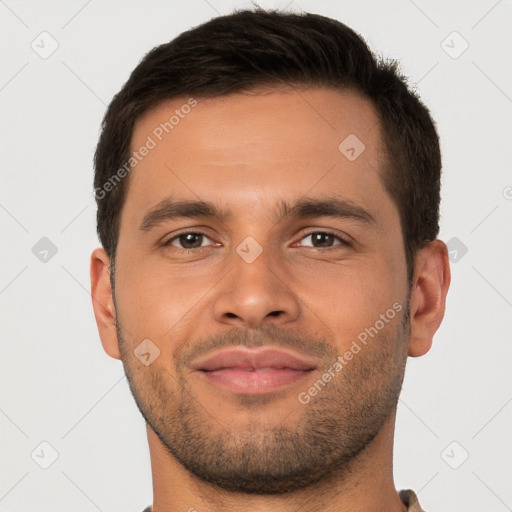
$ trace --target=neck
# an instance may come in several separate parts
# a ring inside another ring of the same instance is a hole
[[[396,411],[393,411],[373,441],[342,470],[341,475],[334,471],[330,478],[302,490],[280,495],[260,495],[231,493],[198,479],[184,468],[167,450],[153,430],[147,424],[147,432],[150,451],[154,494],[153,512],[203,511],[220,512],[235,510],[239,512],[269,512],[278,510],[282,512],[293,512],[306,509],[311,512],[342,512],[361,511],[403,512],[407,509],[400,499],[394,486],[392,464],[394,427]]]

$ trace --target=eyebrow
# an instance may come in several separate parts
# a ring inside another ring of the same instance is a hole
[[[364,208],[349,200],[335,197],[313,198],[301,199],[294,202],[282,201],[277,204],[272,216],[275,223],[290,218],[304,218],[329,217],[341,219],[351,219],[375,228],[377,223],[374,217]],[[216,218],[222,221],[232,218],[232,212],[217,206],[212,203],[199,200],[178,200],[168,197],[149,210],[144,217],[139,227],[140,231],[149,231],[167,221],[185,218]]]

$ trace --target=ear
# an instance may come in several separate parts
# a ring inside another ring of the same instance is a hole
[[[106,252],[103,248],[97,248],[92,252],[91,259],[90,270],[92,303],[102,345],[106,353],[113,358],[117,359],[121,359],[115,323],[115,311],[110,280],[109,263],[109,258]]]
[[[431,347],[434,334],[438,329],[444,316],[446,297],[451,280],[448,249],[445,243],[440,240],[435,240],[418,251],[415,260],[410,306],[411,332],[408,355],[414,357],[421,356],[428,352]]]

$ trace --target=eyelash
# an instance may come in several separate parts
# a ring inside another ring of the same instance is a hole
[[[198,230],[185,230],[175,235],[170,239],[163,243],[163,246],[168,247],[172,247],[176,249],[181,249],[187,251],[192,251],[205,248],[208,246],[203,246],[189,249],[172,246],[171,243],[175,240],[179,239],[179,237],[190,233],[191,234],[201,235],[209,239],[211,238],[207,234],[202,231]],[[314,230],[316,231],[311,231],[303,235],[299,240],[302,240],[314,234],[325,234],[330,235],[337,239],[341,243],[337,246],[351,247],[351,243],[346,240],[335,233],[327,230]],[[337,245],[329,247],[325,248],[319,247],[310,247],[316,249],[324,249],[326,250],[335,248]]]

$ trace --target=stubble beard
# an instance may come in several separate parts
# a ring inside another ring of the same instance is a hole
[[[267,397],[239,397],[237,406],[255,411],[251,421],[237,424],[237,429],[230,428],[230,418],[215,418],[196,397],[178,361],[175,376],[161,365],[142,366],[133,354],[133,347],[122,335],[123,329],[120,323],[116,323],[123,364],[136,405],[169,454],[198,479],[230,492],[260,495],[282,494],[300,490],[329,479],[343,479],[360,453],[368,448],[396,407],[403,380],[407,355],[406,349],[409,336],[408,303],[400,321],[387,326],[354,356],[352,360],[306,404],[300,403],[295,392],[288,400],[290,415],[283,414],[281,422],[258,420],[257,409],[272,401]],[[256,344],[241,343],[240,334],[223,335],[223,346],[238,344],[258,346],[270,340],[279,346],[280,333],[289,341],[288,334],[273,326],[260,332]],[[326,358],[324,370],[331,367],[337,355],[325,340],[301,337],[301,344],[306,352],[308,343],[318,347],[324,345],[327,353],[335,354],[334,358]],[[292,424],[285,421],[288,416],[299,419]]]

